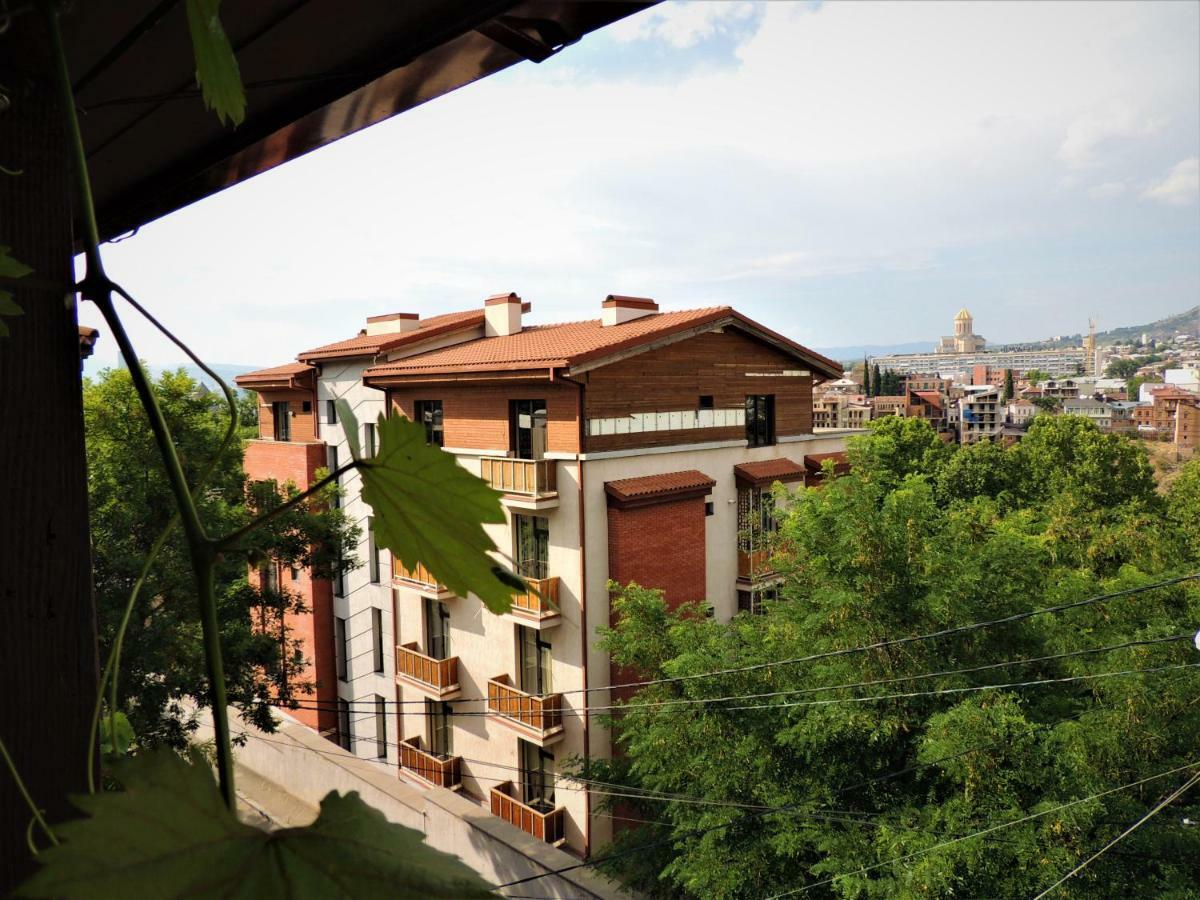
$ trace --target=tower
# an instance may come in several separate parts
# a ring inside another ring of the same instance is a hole
[[[1089,331],[1087,337],[1083,340],[1084,358],[1084,374],[1092,376],[1098,375],[1096,363],[1096,324],[1094,319],[1089,318],[1088,322],[1089,326]]]
[[[964,306],[956,315],[954,321],[954,329],[955,337],[960,339],[970,337],[973,333],[973,319],[968,310]]]

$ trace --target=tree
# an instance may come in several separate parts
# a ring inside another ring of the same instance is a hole
[[[864,393],[869,397],[872,396],[871,369],[869,361],[866,355],[864,355],[863,362],[863,381],[862,385]]]
[[[1105,376],[1111,378],[1129,379],[1135,375],[1140,366],[1138,360],[1134,358],[1119,358],[1111,361],[1105,369]]]
[[[1061,402],[1060,398],[1054,397],[1040,396],[1032,398],[1031,402],[1041,411],[1053,414],[1058,412],[1061,407]]]
[[[1036,386],[1044,381],[1049,380],[1049,374],[1042,370],[1034,368],[1027,371],[1024,378],[1032,385]]]
[[[1013,370],[1009,368],[1005,370],[1002,398],[1002,402],[1007,403],[1012,400],[1015,394],[1014,377]]]
[[[1131,400],[1138,400],[1140,393],[1140,387],[1145,383],[1156,384],[1161,383],[1161,378],[1149,376],[1135,376],[1128,379],[1126,385],[1126,396]]]
[[[1036,895],[1139,818],[1190,773],[1200,721],[1200,682],[1189,643],[1200,601],[1197,583],[1144,588],[1198,566],[1197,549],[1182,538],[1197,509],[1194,471],[1165,503],[1146,479],[1145,449],[1072,417],[1039,420],[1026,440],[1010,448],[987,443],[958,448],[933,467],[914,462],[925,454],[910,452],[881,479],[879,462],[896,459],[897,430],[874,431],[858,440],[853,456],[874,465],[793,495],[780,524],[776,561],[781,597],[760,616],[741,615],[726,623],[705,619],[698,604],[669,612],[658,593],[627,585],[614,598],[615,625],[603,633],[602,646],[642,678],[667,680],[644,687],[611,722],[622,754],[587,771],[654,798],[622,800],[632,817],[652,820],[617,839],[615,850],[633,854],[613,863],[638,887],[660,897],[761,897],[808,887],[816,897],[895,898],[974,896],[1025,898]],[[1095,861],[1068,884],[1069,896],[1094,900],[1116,896],[1195,896],[1200,833],[1173,824],[1200,808],[1192,794]],[[1137,593],[998,625],[856,653],[854,648],[1132,589]],[[1105,678],[1093,676],[1162,666],[1175,669]],[[1144,793],[1122,787],[1149,777]],[[1040,686],[985,689],[1031,680]],[[954,840],[1002,824],[994,834]]]
[[[881,389],[882,385],[882,379],[880,367],[878,363],[875,363],[872,369],[872,396],[878,396],[882,393]]]
[[[889,485],[898,484],[910,475],[917,475],[933,478],[952,451],[945,442],[941,441],[928,421],[920,418],[889,416],[868,422],[869,435],[851,437],[848,442],[848,454],[851,465],[863,478]]]
[[[249,439],[257,434],[259,399],[255,392],[239,389],[236,394],[239,425],[247,431],[242,435]]]
[[[259,701],[274,699],[283,706],[309,686],[305,661],[287,623],[289,617],[306,611],[298,595],[287,588],[292,569],[311,568],[315,578],[355,565],[353,553],[360,529],[347,523],[341,510],[330,507],[327,494],[281,516],[253,535],[248,547],[251,560],[264,566],[278,564],[284,576],[261,587],[247,578],[247,556],[225,556],[218,565],[216,582],[229,696],[262,730],[274,730],[268,709]],[[167,525],[174,507],[146,418],[126,370],[107,370],[83,384],[100,658],[107,658],[134,582],[152,545]],[[185,697],[203,698],[207,693],[203,649],[199,634],[192,574],[181,529],[175,529],[149,574],[125,638],[119,674],[118,707],[129,718],[141,747],[164,744],[181,749],[194,725],[179,703]],[[220,444],[229,413],[217,394],[196,391],[197,384],[181,370],[161,374],[154,387],[192,484]],[[217,465],[199,499],[201,515],[214,532],[239,527],[256,514],[279,504],[296,487],[271,483],[246,485],[240,441]]]

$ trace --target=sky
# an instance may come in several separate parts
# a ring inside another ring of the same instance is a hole
[[[514,290],[533,305],[529,323],[596,318],[608,293],[653,297],[667,310],[726,304],[811,347],[932,341],[951,331],[954,312],[970,307],[976,331],[995,343],[1086,331],[1089,316],[1103,329],[1146,322],[1194,306],[1200,290],[1200,2],[868,3],[700,2],[662,4],[601,30],[538,66],[527,62],[377,125],[143,227],[105,252],[109,272],[211,362],[266,366],[289,361],[301,350],[354,335],[369,315],[412,311],[424,316],[479,306],[489,294]],[[141,356],[158,365],[182,361],[178,351],[137,322],[131,331]],[[95,357],[101,366],[116,359],[112,342],[102,337]],[[106,330],[93,309],[84,306],[80,320]]]

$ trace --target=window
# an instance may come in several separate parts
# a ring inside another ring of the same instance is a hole
[[[552,693],[552,647],[543,637],[539,630],[518,625],[519,660],[520,664],[520,689],[525,693],[542,696]]]
[[[510,416],[511,444],[517,459],[538,460],[543,458],[546,450],[547,422],[546,402],[542,400],[515,400],[510,402]]]
[[[450,655],[450,631],[449,622],[450,614],[445,604],[431,598],[424,598],[426,641],[426,655],[434,659],[441,660],[447,659]]]
[[[326,423],[332,425],[338,423],[337,415],[336,400],[326,400]]]
[[[376,584],[380,583],[380,551],[375,537],[373,517],[368,517],[367,522],[367,533],[369,568],[369,579],[371,583]]]
[[[307,413],[311,413],[312,409],[311,401],[302,401],[302,412]]]
[[[327,454],[328,468],[331,473],[336,472],[339,466],[339,459],[338,448],[330,445],[327,449]],[[336,509],[341,507],[341,497],[339,493],[335,492],[332,502],[332,506]],[[333,486],[340,489],[340,476],[334,480]]]
[[[453,742],[451,722],[451,708],[448,703],[426,699],[425,704],[425,711],[429,729],[429,752],[440,759],[445,759],[453,755]]]
[[[699,395],[698,408],[702,410],[712,410],[714,407],[713,395]]]
[[[300,572],[299,568],[294,565],[290,567],[290,576],[292,581],[298,581],[300,577]]]
[[[748,395],[746,399],[746,412],[745,421],[748,446],[753,447],[769,446],[775,444],[775,395]]]
[[[289,403],[285,401],[278,401],[271,404],[274,424],[273,436],[275,441],[286,442],[290,441],[290,418]]]
[[[368,423],[364,425],[364,451],[367,458],[375,457],[376,453],[376,426],[372,423]]]
[[[261,562],[258,569],[259,573],[259,585],[261,591],[276,594],[280,591],[278,563],[272,560]]]
[[[424,425],[427,444],[440,447],[444,446],[443,408],[442,401],[429,400],[415,401],[414,413],[416,421]]]
[[[338,743],[344,750],[351,751],[353,739],[349,705],[347,700],[339,698],[338,703]]]
[[[516,537],[515,544],[515,560],[517,573],[527,578],[543,579],[548,577],[549,528],[547,517],[518,515],[513,516]]]
[[[388,746],[386,723],[386,701],[382,696],[376,695],[375,700],[376,757],[380,759],[386,759]]]
[[[346,681],[348,676],[348,663],[347,626],[347,619],[335,616],[335,648],[337,676],[339,680]]]
[[[382,615],[382,610],[378,608],[372,608],[371,615],[373,647],[374,672],[381,674],[384,670]]]
[[[763,601],[774,601],[778,599],[778,589],[773,588],[762,588],[751,590],[738,590],[738,612],[748,612],[754,615],[761,615],[767,611]]]
[[[532,743],[519,739],[520,750],[522,799],[525,804],[542,813],[547,813],[554,809],[555,778],[554,773],[554,755],[549,751]]]
[[[343,557],[339,554],[333,580],[333,587],[334,595],[338,597],[345,597],[345,574],[343,568],[344,561]]]
[[[705,516],[713,516],[715,513],[715,507],[713,501],[705,501]]]

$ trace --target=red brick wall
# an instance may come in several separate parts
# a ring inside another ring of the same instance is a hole
[[[673,609],[683,603],[706,600],[706,522],[704,497],[697,497],[645,506],[622,509],[610,506],[608,510],[608,544],[609,578],[623,585],[634,582],[643,587],[661,589],[669,607]],[[613,666],[610,671],[613,685],[638,680],[638,673]],[[626,697],[630,692],[617,690],[613,696]],[[610,615],[610,624],[616,625],[615,617]]]
[[[524,384],[486,384],[434,385],[418,388],[394,388],[390,391],[393,405],[411,419],[415,402],[419,400],[439,400],[443,402],[444,442],[446,447],[478,449],[509,449],[509,401],[519,399],[544,399],[547,404],[547,443],[549,452],[578,452],[578,443],[577,388],[572,385],[554,384],[543,381]]]
[[[301,709],[290,712],[300,721],[319,731],[337,729],[337,678],[334,652],[332,587],[329,581],[312,579],[308,570],[300,570],[298,579],[293,581],[286,567],[280,577],[280,586],[300,595],[309,609],[305,614],[287,616],[286,623],[294,638],[302,642],[303,652],[310,665],[300,676],[300,680],[314,683],[313,693],[297,694],[297,698],[307,706],[321,705],[321,710]],[[323,443],[279,443],[271,441],[253,441],[246,446],[243,470],[251,480],[275,479],[281,486],[290,481],[303,490],[313,482],[316,469],[326,465],[326,449]],[[250,575],[257,582],[256,572]]]

